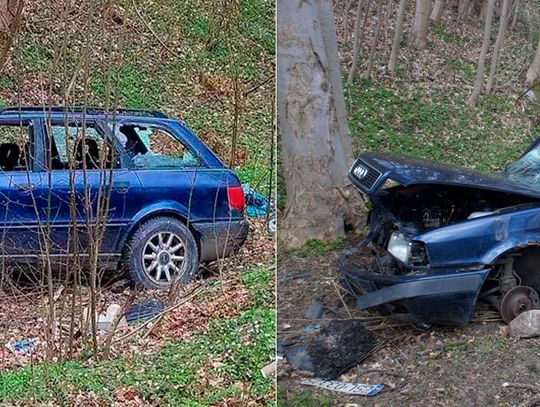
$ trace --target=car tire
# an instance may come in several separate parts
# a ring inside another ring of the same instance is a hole
[[[156,217],[140,225],[128,242],[124,255],[124,262],[128,267],[132,283],[137,287],[148,289],[158,289],[162,290],[169,289],[172,284],[178,282],[186,286],[196,277],[199,263],[199,255],[196,240],[186,225],[174,218],[168,217]]]

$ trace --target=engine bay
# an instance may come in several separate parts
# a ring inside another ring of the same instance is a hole
[[[503,211],[512,210],[540,205],[540,200],[515,194],[474,188],[437,185],[416,185],[409,187],[399,186],[382,191],[377,194],[376,200],[396,219],[396,223],[406,229],[411,229],[418,233],[466,220],[489,215]]]

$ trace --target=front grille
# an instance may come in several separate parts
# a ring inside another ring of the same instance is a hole
[[[363,163],[359,163],[358,165],[362,165],[364,167],[368,170],[366,175],[362,178],[355,177],[358,183],[367,190],[370,190],[380,177],[381,176],[381,172]]]

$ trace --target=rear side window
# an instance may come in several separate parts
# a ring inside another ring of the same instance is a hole
[[[32,127],[28,124],[18,125],[4,124],[0,124],[0,168],[4,171],[25,171],[29,169],[27,163],[30,163],[31,137]]]
[[[183,143],[167,131],[157,127],[137,125],[120,125],[116,133],[127,154],[131,159],[136,169],[171,169],[194,168],[205,167],[199,158],[192,153]]]
[[[79,170],[85,168],[89,170],[115,168],[119,166],[118,160],[113,147],[110,142],[105,140],[101,132],[96,128],[91,125],[81,126],[73,124],[68,126],[62,125],[55,125],[51,126],[50,130],[52,145],[52,151],[51,164],[53,170],[74,168]]]

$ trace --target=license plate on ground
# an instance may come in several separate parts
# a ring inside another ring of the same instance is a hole
[[[384,386],[382,385],[371,385],[362,383],[354,382],[343,382],[331,380],[327,380],[319,378],[309,378],[302,381],[302,384],[314,386],[334,391],[342,392],[350,394],[372,396],[378,393]]]

